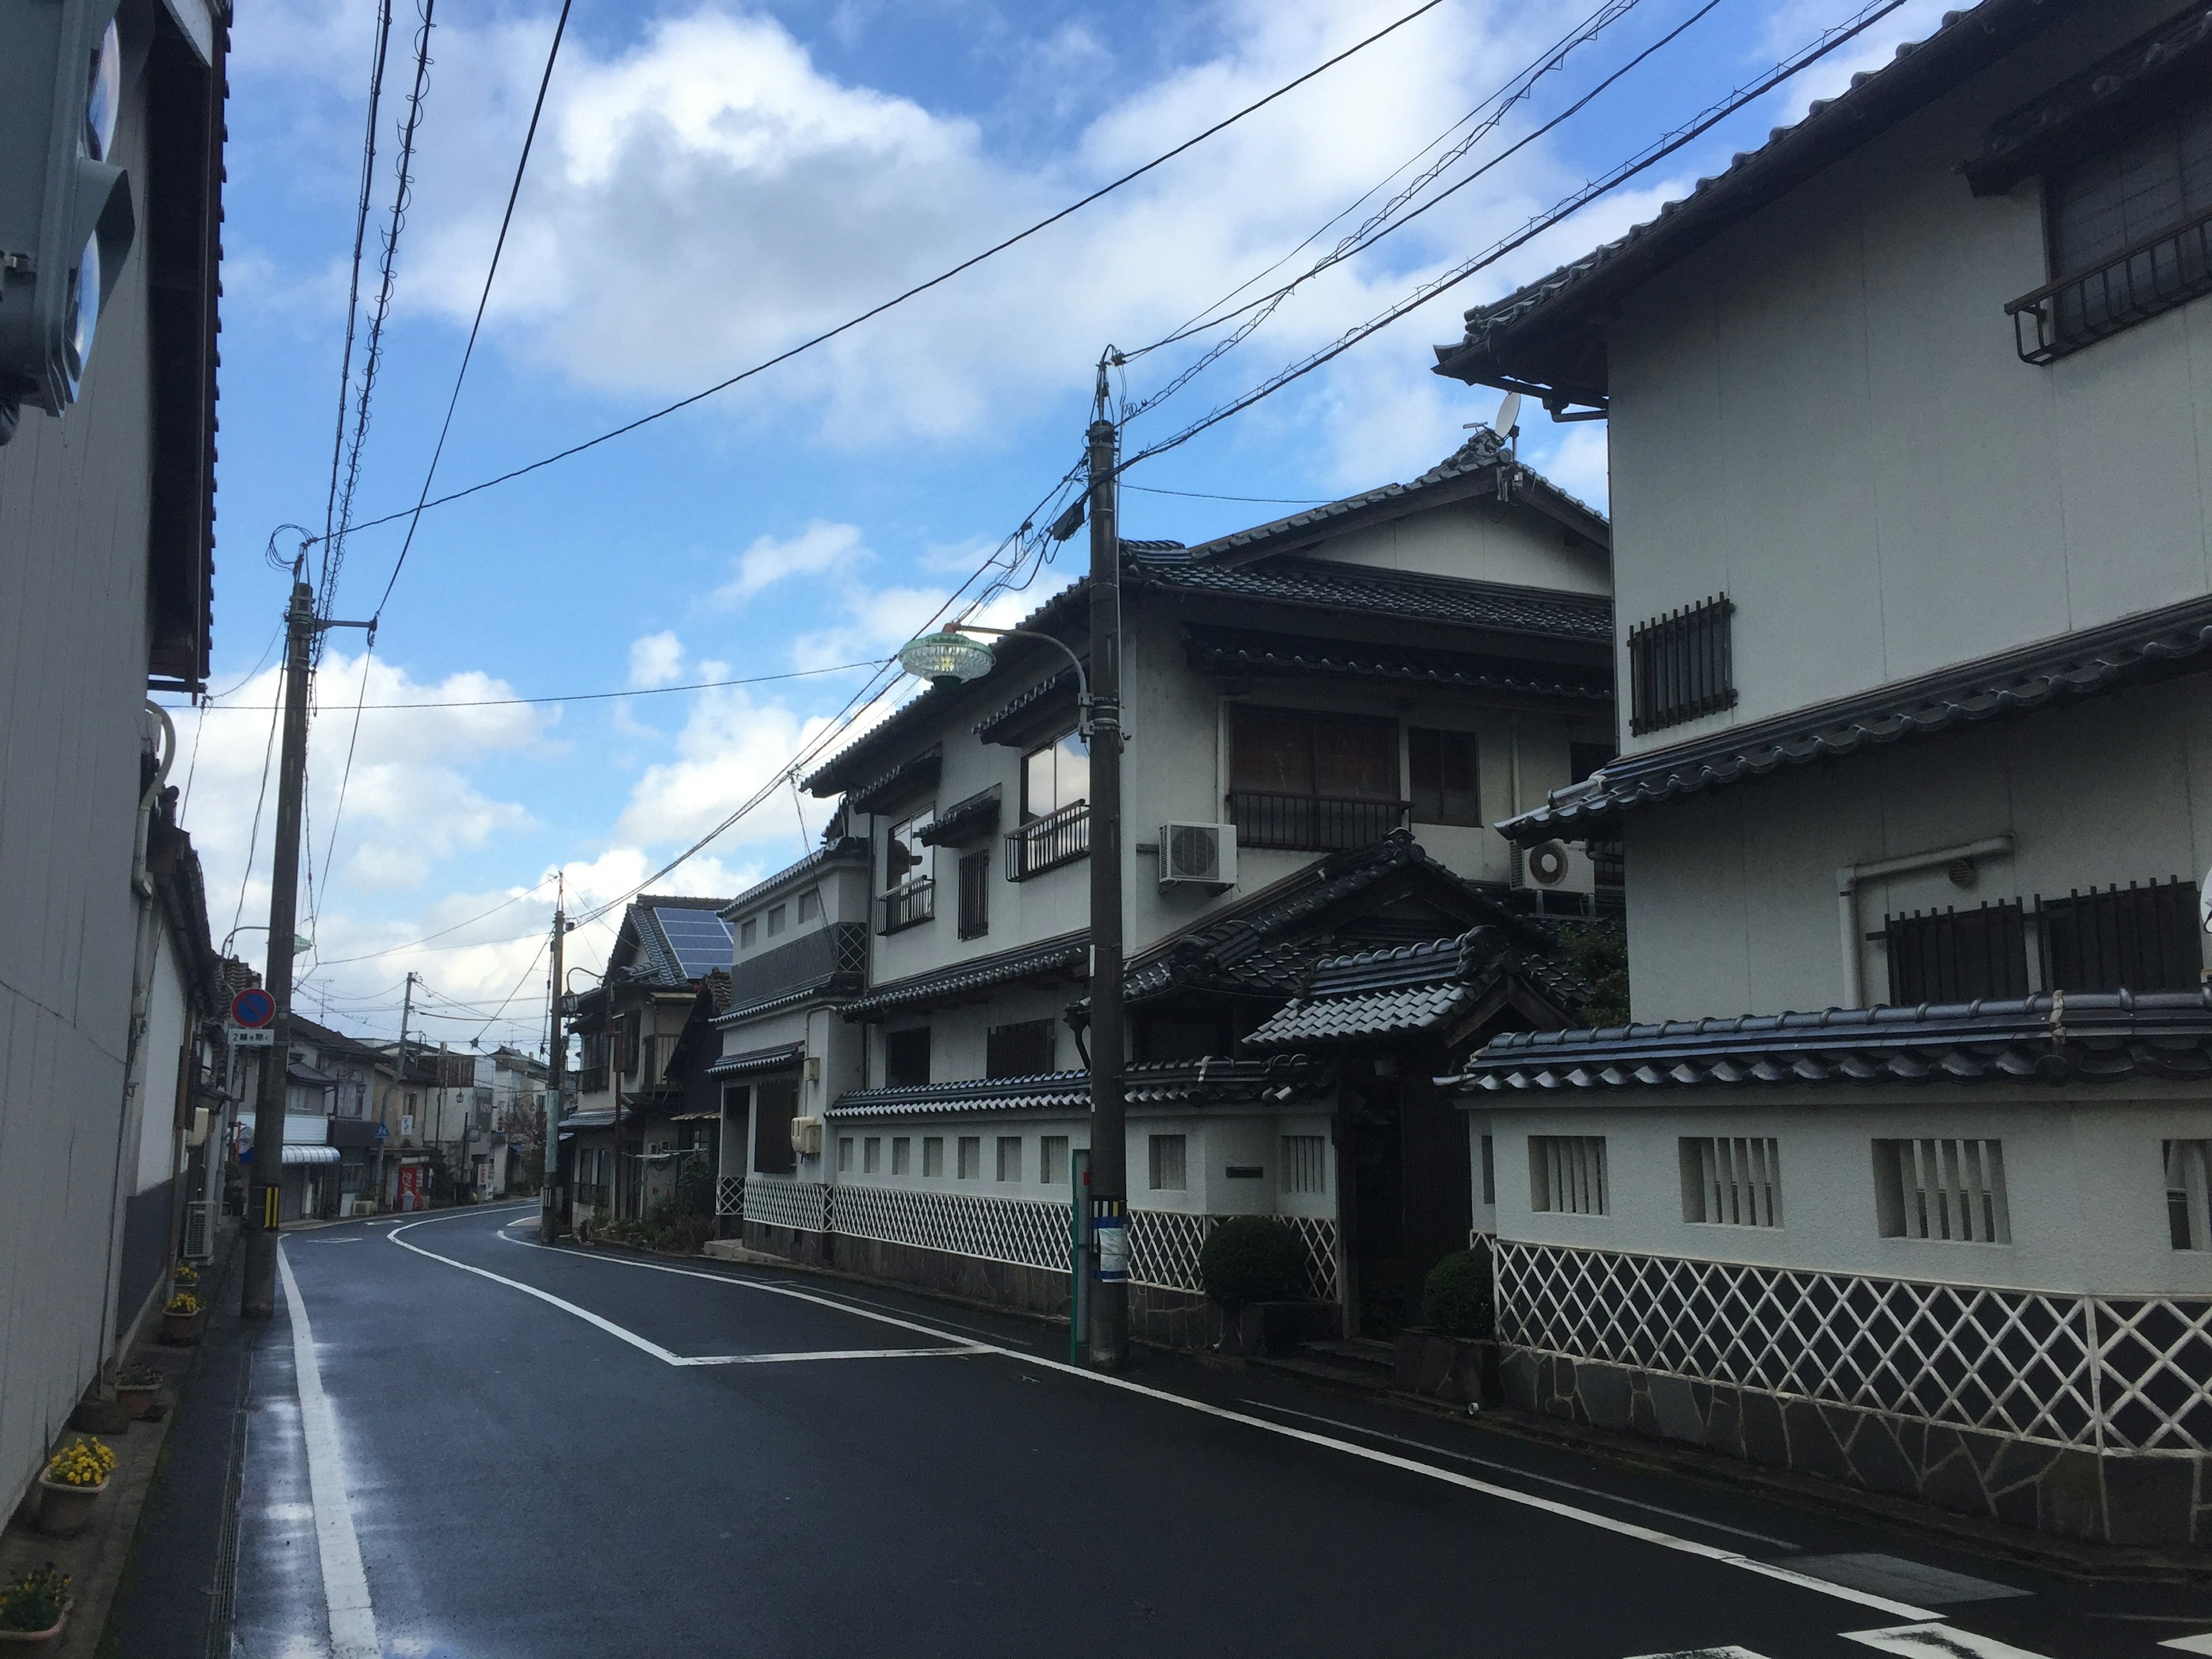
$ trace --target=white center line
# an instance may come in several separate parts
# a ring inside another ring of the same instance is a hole
[[[2042,1659],[2042,1656],[1972,1632],[1957,1629],[1939,1620],[1897,1628],[1842,1633],[1844,1640],[1917,1659]]]
[[[687,1366],[716,1366],[923,1357],[963,1357],[988,1351],[978,1347],[963,1346],[900,1348],[811,1351],[693,1357],[678,1359],[673,1363]]]
[[[376,1625],[347,1493],[342,1448],[334,1416],[321,1382],[308,1316],[283,1241],[279,1241],[277,1262],[289,1309],[301,1421],[333,1659],[377,1659],[380,1651]]]
[[[1318,1423],[1366,1437],[1413,1447],[1427,1453],[1510,1474],[1517,1478],[1573,1491],[1611,1503],[1662,1515],[1692,1523],[1702,1529],[1732,1534],[1793,1553],[1801,1547],[1791,1542],[1746,1529],[1704,1519],[1692,1514],[1617,1495],[1584,1485],[1529,1472],[1507,1463],[1438,1446],[1433,1443],[1249,1398],[1240,1402],[1265,1411]]]
[[[1042,1369],[1393,1468],[1645,1543],[1738,1569],[1911,1620],[1940,1622],[1937,1614],[1911,1604],[1810,1577],[1765,1561],[1389,1452],[1153,1388],[1113,1374],[1098,1372],[1000,1345],[973,1343],[915,1322],[867,1310],[788,1286],[626,1258],[561,1250],[571,1259],[702,1279],[737,1290],[783,1296],[837,1310],[849,1316],[896,1327]],[[573,1314],[631,1345],[674,1364],[678,1357],[612,1322],[530,1285],[422,1249],[398,1236],[426,1223],[413,1223],[386,1236],[394,1243],[426,1258],[503,1284]],[[459,1218],[463,1212],[431,1220]]]

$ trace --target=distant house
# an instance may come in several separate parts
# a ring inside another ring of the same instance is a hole
[[[1620,240],[1469,316],[1440,372],[1610,418],[1624,752],[1500,826],[1521,844],[1576,839],[1624,848],[1634,1025],[1498,1036],[1467,1070],[1465,1103],[1491,1161],[1508,1392],[1522,1405],[1820,1474],[1996,1521],[2120,1543],[2212,1542],[2211,1012],[2197,888],[2212,858],[2212,567],[2203,459],[2212,434],[2202,366],[2212,344],[2212,14],[2169,0],[1984,0]]]
[[[694,1072],[708,1023],[718,1006],[714,979],[729,970],[733,939],[720,899],[645,895],[626,907],[601,984],[568,1000],[569,1030],[581,1038],[581,1064],[574,1109],[562,1118],[563,1158],[577,1223],[640,1217],[653,1200],[672,1192],[678,1164],[690,1155],[714,1161],[709,1132],[720,1117],[710,1085]]]
[[[1427,1084],[1437,1066],[1500,1025],[1567,1024],[1580,1001],[1517,969],[1557,942],[1546,917],[1579,926],[1619,907],[1614,862],[1555,847],[1532,863],[1487,823],[1593,769],[1613,753],[1607,524],[1516,460],[1499,436],[1484,430],[1425,475],[1204,544],[1124,543],[1125,902],[1129,946],[1129,1139],[1139,1316],[1157,1334],[1188,1322],[1200,1243],[1219,1215],[1279,1214],[1306,1241],[1307,1289],[1333,1330],[1402,1320],[1428,1265],[1466,1239],[1467,1144],[1459,1119]],[[1088,750],[1077,729],[1077,677],[1060,652],[1015,637],[981,681],[927,690],[820,768],[806,787],[842,802],[822,848],[732,902],[732,1006],[720,1018],[720,1207],[754,1246],[1049,1310],[1065,1303],[1071,1156],[1088,1147]],[[1418,1036],[1346,1021],[1340,1042],[1280,1045],[1265,1030],[1293,1000],[1328,1005],[1346,958],[1414,950],[1406,983],[1449,981]],[[1088,587],[1078,583],[1021,623],[1087,653]],[[1510,956],[1516,993],[1492,1000],[1474,985]]]

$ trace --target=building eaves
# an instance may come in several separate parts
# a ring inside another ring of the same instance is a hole
[[[706,1066],[704,1075],[719,1079],[764,1074],[796,1067],[805,1054],[805,1042],[799,1041],[769,1048],[721,1056]]]
[[[1001,786],[994,784],[936,812],[929,824],[917,836],[927,846],[952,846],[982,840],[997,831],[1001,814]]]
[[[941,748],[933,746],[924,752],[907,757],[883,773],[848,793],[848,804],[854,812],[872,813],[899,803],[919,792],[933,787],[941,773],[943,758]]]
[[[1343,678],[1434,687],[1549,701],[1609,704],[1614,696],[1609,668],[1547,662],[1514,660],[1366,641],[1270,634],[1193,624],[1185,629],[1187,651],[1193,666],[1218,675],[1292,676],[1301,678]]]
[[[1284,557],[1257,564],[1233,567],[1135,561],[1125,579],[1127,586],[1329,612],[1418,622],[1540,638],[1611,642],[1613,609],[1608,600],[1564,592]]]
[[[881,985],[846,1005],[842,1012],[847,1021],[874,1019],[899,1010],[927,1008],[948,1000],[966,1000],[977,992],[1036,977],[1080,977],[1088,966],[1089,933],[1085,929]]]
[[[830,867],[846,865],[867,866],[871,857],[870,842],[864,837],[846,836],[825,843],[792,865],[770,876],[720,906],[720,913],[726,921],[736,921],[738,913],[805,879]]]
[[[2198,1082],[2212,1077],[2212,988],[2193,992],[2060,994],[2013,1000],[1741,1017],[1591,1030],[1510,1033],[1494,1040],[1474,1057],[1458,1084],[1462,1091],[1577,1094],[1705,1087],[1764,1088],[1830,1084],[2068,1084],[2152,1079]]]
[[[1653,219],[1499,301],[1468,310],[1462,340],[1436,348],[1436,373],[1467,382],[1537,392],[1555,412],[1572,403],[1603,408],[1608,392],[1603,332],[1625,296],[1752,214],[1796,187],[2086,3],[2084,0],[1982,0],[1982,3],[1947,15],[1935,33],[1903,46],[1881,70],[1853,76],[1849,89],[1834,99],[1815,100],[1798,123],[1774,129],[1765,146],[1737,155],[1721,175],[1699,179],[1689,196],[1663,205]]]
[[[1311,1098],[1334,1085],[1333,1073],[1302,1055],[1278,1055],[1261,1061],[1219,1057],[1128,1065],[1124,1073],[1124,1097],[1131,1105],[1267,1105]],[[853,1091],[839,1097],[824,1115],[838,1119],[1025,1111],[1088,1112],[1090,1103],[1090,1073],[1079,1069],[1023,1078],[975,1079]]]
[[[1032,685],[974,724],[973,732],[983,744],[1021,743],[1021,733],[1062,704],[1071,719],[1075,712],[1079,678],[1072,664]]]
[[[1374,1040],[1431,1030],[1474,1000],[1474,988],[1454,982],[1297,1000],[1286,1005],[1244,1039],[1246,1047],[1261,1048]]]
[[[1982,721],[2021,716],[2138,684],[2212,668],[2212,598],[2202,598],[2033,644],[1681,745],[1614,761],[1579,783],[1551,792],[1545,805],[1495,826],[1522,846],[1549,839],[1610,839],[1623,812],[1765,778],[1783,769],[1842,759],[1875,748],[1916,741]]]

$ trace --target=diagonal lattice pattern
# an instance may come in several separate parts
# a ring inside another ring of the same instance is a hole
[[[2200,1379],[2212,1375],[2212,1304],[2095,1300],[2056,1293],[1936,1284],[1500,1242],[1497,1244],[1498,1331],[1513,1346],[1888,1413],[2057,1445],[2200,1450],[2212,1448],[2212,1407]]]
[[[742,1176],[722,1176],[718,1178],[716,1202],[716,1214],[722,1217],[741,1217],[744,1212],[744,1179]]]
[[[990,1198],[853,1184],[833,1188],[835,1230],[848,1235],[1063,1273],[1069,1271],[1071,1206],[1067,1204]]]
[[[747,1221],[803,1231],[829,1231],[831,1188],[826,1184],[755,1176],[744,1181],[743,1213]]]
[[[1206,1235],[1222,1217],[1133,1209],[1129,1218],[1130,1276],[1135,1282],[1198,1294],[1202,1289],[1198,1261]],[[1305,1250],[1305,1295],[1318,1301],[1339,1298],[1336,1225],[1330,1218],[1277,1216],[1297,1236]]]

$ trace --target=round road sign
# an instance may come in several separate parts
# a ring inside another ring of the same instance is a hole
[[[235,1024],[246,1029],[264,1029],[272,1023],[276,1010],[273,997],[264,989],[254,988],[240,991],[234,998],[230,1009],[230,1020]]]

